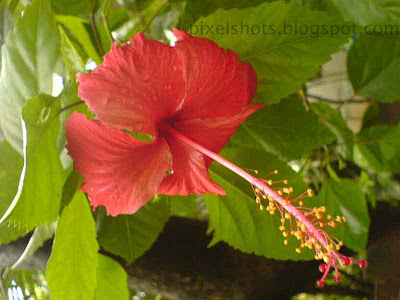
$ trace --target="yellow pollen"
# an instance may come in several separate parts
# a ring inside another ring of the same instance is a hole
[[[281,197],[283,195],[283,191],[282,190],[278,190],[277,194],[278,193]]]
[[[284,185],[285,184],[288,184],[288,180],[283,180]]]
[[[299,201],[299,206],[303,206],[304,204],[304,202],[303,201]]]
[[[290,215],[287,211],[285,214],[285,218],[288,219],[290,219],[291,216]]]
[[[259,207],[260,210],[264,210],[264,207],[261,203]]]
[[[262,191],[258,188],[256,188],[255,191],[256,193],[260,193]]]
[[[285,238],[288,237],[288,233],[285,231],[284,230],[283,235]]]
[[[286,245],[288,245],[288,240],[286,238],[284,241],[285,246]]]
[[[301,249],[300,248],[296,248],[295,250],[299,255],[301,253]]]
[[[308,197],[312,197],[313,195],[313,191],[311,189],[307,189],[307,193]]]
[[[283,225],[279,227],[280,231],[284,231],[285,229],[285,225],[284,227]]]

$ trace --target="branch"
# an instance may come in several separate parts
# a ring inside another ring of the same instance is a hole
[[[306,98],[310,98],[319,100],[325,102],[342,105],[345,104],[355,104],[370,103],[374,101],[367,99],[362,99],[358,100],[351,98],[352,99],[342,100],[336,100],[330,99],[316,95],[308,94],[307,93]]]

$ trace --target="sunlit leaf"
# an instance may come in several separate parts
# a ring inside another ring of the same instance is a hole
[[[112,259],[106,256],[99,254],[98,257],[97,280],[97,286],[95,290],[94,300],[110,300],[108,299],[129,300],[129,292],[127,282],[128,279],[125,271],[119,263]]]
[[[66,28],[70,34],[76,41],[80,43],[82,47],[90,58],[97,64],[101,64],[102,60],[101,56],[94,42],[95,38],[91,29],[91,25],[88,20],[78,17],[74,16],[70,16],[58,15],[56,18],[57,22]]]
[[[24,165],[19,183],[18,192],[10,206],[0,221],[7,220],[20,227],[30,230],[35,226],[43,224],[48,224],[55,220],[58,216],[62,190],[65,175],[64,170],[61,164],[57,147],[57,142],[60,125],[58,114],[60,110],[60,104],[59,99],[42,94],[36,98],[30,99],[27,103],[22,112],[22,116],[24,123]]]
[[[12,14],[9,9],[7,4],[5,1],[1,1],[3,2],[0,2],[0,70],[1,68],[1,49],[3,45],[7,39],[9,34],[12,30],[13,29],[14,21]]]
[[[59,60],[60,48],[59,36],[53,15],[50,6],[50,1],[46,0],[34,0],[31,6],[27,7],[22,18],[16,24],[14,30],[9,36],[3,48],[3,65],[1,73],[2,79],[0,83],[0,101],[2,109],[0,111],[0,123],[3,133],[10,144],[22,154],[22,132],[20,115],[26,100],[35,97],[41,92],[51,94],[52,90],[53,74],[57,66]]]
[[[51,256],[46,269],[46,276],[53,300],[64,300],[67,294],[69,300],[74,300],[93,299],[95,290],[97,283],[98,253],[97,252],[99,248],[96,239],[95,225],[87,199],[82,191],[77,191],[74,197],[70,203],[64,210],[59,220]]]
[[[3,139],[0,143],[0,215],[3,216],[17,192],[18,186],[18,182],[20,178],[20,171],[23,165],[23,158]],[[5,244],[14,240],[26,234],[27,234],[27,229],[15,227],[7,222],[0,225],[0,244]]]

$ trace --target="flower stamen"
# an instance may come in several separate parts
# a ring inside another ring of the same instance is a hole
[[[337,271],[340,266],[347,266],[353,263],[357,264],[361,268],[365,268],[367,265],[366,261],[359,261],[336,252],[343,246],[343,242],[335,238],[332,238],[322,229],[327,226],[334,227],[338,224],[346,222],[345,216],[336,216],[334,220],[330,215],[324,216],[327,210],[325,206],[309,208],[303,206],[304,204],[302,200],[313,196],[313,192],[310,188],[299,196],[292,198],[290,196],[294,189],[290,187],[273,187],[268,184],[274,182],[265,179],[272,174],[278,174],[277,169],[260,178],[254,177],[239,167],[222,157],[198,144],[178,131],[170,127],[167,131],[173,136],[229,169],[250,183],[255,196],[255,200],[261,210],[266,210],[269,214],[273,215],[278,211],[280,215],[281,225],[279,228],[284,238],[284,244],[287,245],[289,236],[294,236],[299,242],[299,247],[295,248],[295,251],[300,254],[303,248],[315,249],[315,259],[319,260],[323,260],[325,265],[323,275],[317,282],[318,286],[323,287],[327,276],[332,268],[336,270],[335,280],[340,280]],[[275,181],[275,183],[284,183],[288,181]]]

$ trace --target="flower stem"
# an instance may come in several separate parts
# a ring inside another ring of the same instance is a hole
[[[316,228],[304,214],[304,213],[291,204],[276,191],[267,185],[261,180],[256,178],[245,171],[241,168],[234,164],[217,154],[205,148],[184,135],[178,131],[171,127],[168,127],[167,131],[171,135],[177,138],[198,151],[203,154],[219,163],[232,171],[247,181],[252,185],[258,188],[262,191],[267,195],[273,197],[276,202],[277,202],[299,221],[304,224],[307,228],[309,233],[324,247],[328,247],[328,242],[325,237],[321,234],[321,230]]]

